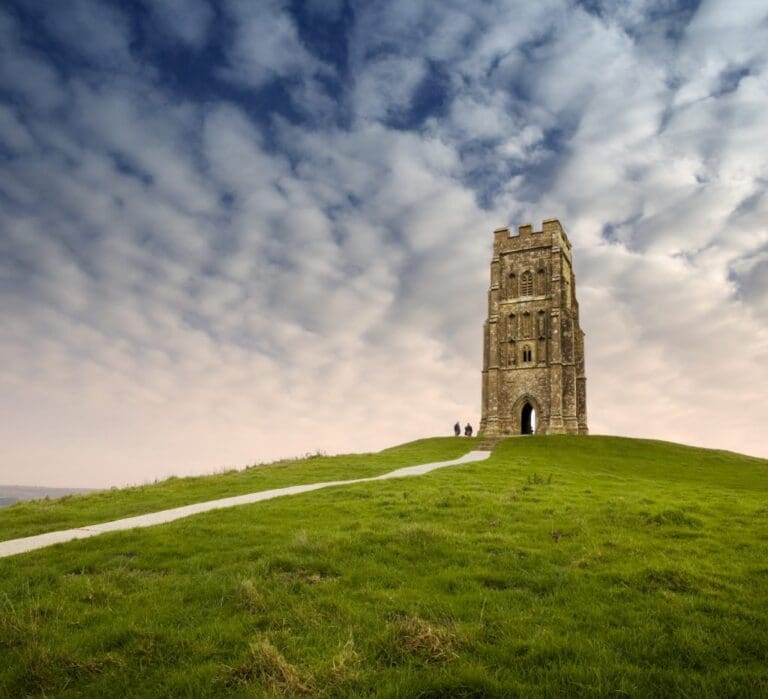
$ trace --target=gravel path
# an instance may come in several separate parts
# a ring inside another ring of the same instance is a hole
[[[209,501],[78,528],[51,532],[33,536],[0,542],[0,557],[10,556],[68,541],[96,536],[103,533],[151,526],[169,522],[203,512],[263,501],[286,495],[292,495],[342,485],[422,475],[434,470],[449,466],[484,460],[490,456],[490,451],[472,451],[459,458],[449,461],[431,463],[401,468],[379,476],[341,481],[335,481],[285,487]]]

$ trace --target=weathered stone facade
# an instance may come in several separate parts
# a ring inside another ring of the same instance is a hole
[[[570,245],[566,233],[558,220],[546,220],[541,231],[534,231],[531,225],[520,226],[516,236],[511,236],[508,228],[497,229],[494,233],[488,317],[484,325],[484,355],[482,377],[482,413],[480,435],[525,434],[535,432],[539,434],[587,434],[586,399],[586,382],[584,362],[584,334],[580,328]],[[535,431],[530,417],[535,410]]]

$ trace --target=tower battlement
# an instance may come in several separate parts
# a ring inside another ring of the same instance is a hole
[[[580,327],[571,254],[571,245],[560,220],[547,218],[537,232],[531,224],[520,225],[515,235],[506,227],[495,229],[487,316],[484,328],[484,352],[481,433],[488,435],[532,433],[587,433],[586,410],[586,379],[584,373],[584,334]]]
[[[548,219],[543,221],[540,230],[535,230],[532,224],[525,224],[518,226],[517,231],[514,235],[509,227],[502,227],[494,230],[494,255],[514,250],[539,246],[560,246],[570,254],[571,244],[563,227],[558,219]]]

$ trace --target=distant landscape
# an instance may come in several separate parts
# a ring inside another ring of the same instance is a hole
[[[0,485],[0,508],[6,507],[20,501],[34,500],[46,498],[58,498],[73,494],[81,494],[92,492],[92,489],[74,488],[60,488],[44,487],[22,486],[12,486]]]

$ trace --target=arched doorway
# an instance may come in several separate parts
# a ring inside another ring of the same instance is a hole
[[[522,408],[521,417],[521,434],[534,434],[536,425],[536,412],[532,405],[527,401]]]

